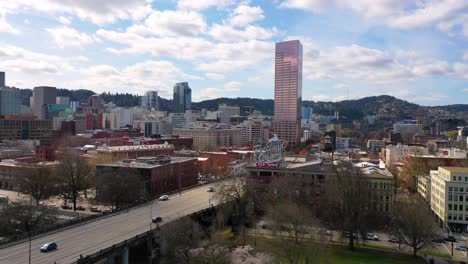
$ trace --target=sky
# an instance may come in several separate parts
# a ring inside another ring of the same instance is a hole
[[[0,71],[6,71],[6,85],[27,88],[44,85],[72,89],[88,89],[98,92],[127,92],[140,95],[149,90],[157,90],[162,97],[171,98],[174,83],[187,81],[192,89],[193,102],[220,97],[239,97],[274,98],[274,52],[275,42],[299,38],[303,46],[303,100],[336,101],[386,94],[423,105],[442,105],[468,102],[468,1],[462,0],[210,0],[0,0]]]

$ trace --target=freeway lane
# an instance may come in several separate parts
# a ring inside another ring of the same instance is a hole
[[[142,207],[129,210],[129,212],[124,212],[111,217],[104,218],[81,226],[72,227],[62,231],[32,240],[32,264],[38,264],[46,263],[50,264],[54,263],[59,264],[71,263],[77,260],[81,254],[84,256],[94,253],[145,232],[149,230],[151,221],[150,216],[151,203]],[[162,224],[178,218],[201,210],[209,207],[208,201],[211,194],[207,192],[208,186],[202,186],[183,192],[181,196],[177,194],[170,196],[169,201],[155,201],[153,205],[153,211],[152,216],[161,216],[163,220]],[[26,242],[6,248],[0,250],[0,264],[13,264],[28,263],[29,244]],[[48,253],[40,253],[39,248],[44,244],[49,242],[56,242],[59,249]]]

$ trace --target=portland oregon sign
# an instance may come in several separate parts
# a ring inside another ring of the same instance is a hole
[[[280,167],[284,164],[285,149],[284,142],[276,138],[272,138],[266,145],[256,145],[254,148],[254,157],[253,155],[254,162],[257,167]]]

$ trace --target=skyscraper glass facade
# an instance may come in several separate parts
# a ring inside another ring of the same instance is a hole
[[[288,148],[296,146],[300,141],[300,128],[301,112],[302,90],[302,46],[299,40],[294,40],[276,43],[275,56],[275,91],[274,130],[280,139],[288,142]]]
[[[173,112],[176,113],[185,113],[185,110],[187,110],[191,108],[191,90],[187,82],[179,82],[181,83],[176,83],[174,87],[174,101],[173,99],[174,108]]]

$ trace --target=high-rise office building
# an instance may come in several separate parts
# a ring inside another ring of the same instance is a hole
[[[141,106],[147,109],[152,109],[159,110],[159,101],[158,92],[156,91],[147,91],[144,96],[142,96]]]
[[[21,110],[21,92],[19,89],[11,87],[1,87],[0,85],[0,114],[3,115],[15,115],[20,114]]]
[[[191,108],[191,90],[187,82],[179,82],[181,83],[176,83],[174,87],[174,94],[173,101],[174,107],[173,112],[176,113],[184,113],[186,109],[187,110]]]
[[[55,87],[39,86],[41,87],[34,87],[33,94],[33,111],[34,115],[40,119],[45,119],[45,109],[44,107],[48,104],[55,104],[56,102],[57,90]]]
[[[286,141],[289,148],[296,146],[300,141],[300,128],[301,112],[302,90],[302,46],[299,40],[292,40],[290,41],[280,42],[276,43],[275,58],[275,87],[274,132],[278,135],[279,139]]]
[[[66,105],[69,106],[70,104],[70,97],[58,96],[56,98],[56,104],[62,105]]]
[[[0,87],[4,87],[6,86],[5,81],[5,72],[0,72]]]

